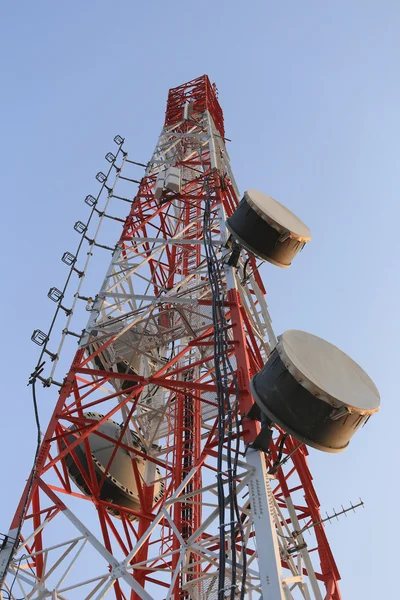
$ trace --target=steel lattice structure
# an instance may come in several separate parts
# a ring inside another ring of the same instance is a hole
[[[57,599],[173,599],[212,600],[217,598],[339,600],[338,573],[321,520],[319,503],[307,465],[307,449],[277,427],[266,441],[252,412],[253,402],[249,385],[251,376],[261,369],[276,342],[265,298],[265,291],[255,258],[243,252],[234,262],[224,220],[234,212],[240,198],[225,145],[223,116],[215,90],[206,75],[169,91],[165,123],[152,157],[139,184],[102,285],[90,308],[90,317],[58,397],[50,423],[44,433],[32,476],[27,484],[0,553],[0,574],[5,575],[1,598]],[[138,490],[138,508],[116,505],[100,491],[110,477],[109,469],[118,450],[128,457]],[[115,197],[130,161],[122,141],[103,186],[108,199]],[[103,476],[99,479],[88,439],[92,435],[115,447]],[[155,194],[158,178],[171,167],[180,167],[182,190]],[[124,371],[118,368],[114,354],[118,344],[132,357]],[[119,439],[112,439],[100,428],[111,419],[119,424]],[[72,457],[81,486],[77,487],[68,475]],[[77,454],[79,445],[85,449],[87,469],[83,469]]]

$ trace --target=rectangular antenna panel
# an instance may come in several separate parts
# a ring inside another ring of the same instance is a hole
[[[180,168],[174,167],[170,167],[167,172],[165,183],[165,187],[169,190],[176,193],[181,193],[181,172]]]

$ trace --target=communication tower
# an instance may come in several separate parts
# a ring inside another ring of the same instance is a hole
[[[310,230],[294,214],[278,202],[253,189],[240,196],[227,153],[223,116],[215,88],[205,75],[169,91],[164,127],[148,165],[130,159],[120,136],[116,136],[117,151],[106,155],[110,170],[96,175],[101,187],[97,197],[89,195],[85,201],[91,210],[87,221],[74,224],[81,238],[77,251],[61,257],[70,269],[65,288],[48,292],[57,309],[48,333],[36,329],[32,339],[42,347],[40,359],[30,381],[35,405],[38,380],[55,391],[55,409],[46,430],[39,437],[34,466],[7,534],[2,536],[0,555],[1,599],[27,599],[210,600],[237,599],[260,600],[340,600],[339,573],[326,537],[320,507],[307,461],[307,445],[333,452],[344,450],[356,429],[379,407],[379,395],[373,383],[355,362],[330,343],[305,332],[288,331],[276,338],[272,327],[259,268],[263,260],[287,268],[311,237]],[[89,262],[96,249],[110,250],[111,260],[98,293],[92,296],[83,292]],[[115,248],[99,243],[98,231],[107,218],[122,220],[111,213],[114,200],[130,208]],[[79,346],[65,379],[58,384],[55,374],[64,341],[77,335]],[[81,302],[90,314],[83,333],[74,332],[71,324]],[[50,349],[55,322],[66,317],[59,350]],[[78,283],[70,308],[64,302],[74,280]],[[129,169],[145,168],[137,179]]]

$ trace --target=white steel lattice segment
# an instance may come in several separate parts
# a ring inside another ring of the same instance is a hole
[[[210,600],[220,598],[218,575],[222,551],[225,556],[224,598],[340,599],[336,582],[338,574],[321,525],[314,527],[320,511],[306,462],[306,449],[276,428],[267,454],[251,447],[260,432],[259,424],[248,416],[252,403],[248,378],[261,367],[276,343],[255,258],[241,257],[236,268],[227,264],[231,253],[224,220],[235,209],[239,195],[225,146],[222,119],[215,93],[206,76],[170,92],[166,123],[137,192],[99,293],[90,307],[90,317],[42,444],[26,512],[23,497],[0,557],[0,568],[6,564],[21,521],[20,544],[9,565],[2,598],[136,598]],[[225,349],[231,369],[223,371],[223,388],[228,407],[220,440],[217,366],[221,358],[215,350],[215,310],[221,309],[226,330]],[[219,298],[210,286],[210,247],[219,265]],[[116,471],[116,462],[128,464],[130,488]],[[169,175],[181,180],[178,186],[167,188]],[[190,105],[190,116],[185,118],[180,106]],[[310,541],[305,542],[302,530],[306,527]],[[118,488],[119,504],[111,494]]]

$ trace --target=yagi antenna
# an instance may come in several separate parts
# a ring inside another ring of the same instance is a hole
[[[329,515],[326,512],[326,517],[302,528],[300,531],[294,531],[292,536],[296,537],[300,535],[306,531],[323,523],[328,521],[331,522],[335,517],[338,521],[340,516],[345,515],[347,518],[347,513],[351,511],[355,512],[355,509],[361,507],[365,508],[364,502],[360,498],[360,502],[354,505],[350,501],[350,505],[348,508],[340,507],[343,509],[337,512],[333,508],[333,514]]]

